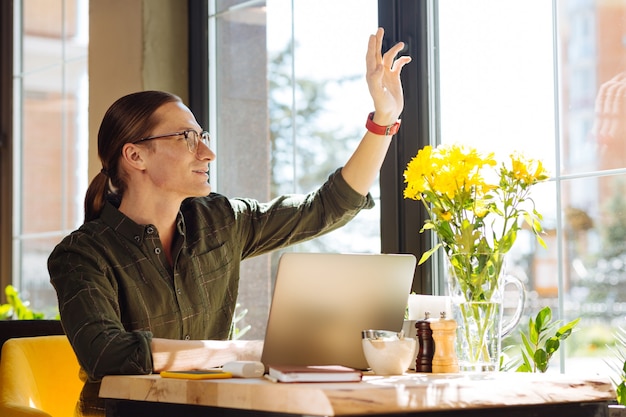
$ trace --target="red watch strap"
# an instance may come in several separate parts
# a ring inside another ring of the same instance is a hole
[[[373,121],[374,112],[371,112],[368,116],[366,123],[366,129],[371,132],[375,134],[380,135],[390,136],[394,135],[398,132],[401,122],[400,118],[394,124],[386,126],[382,126],[377,124]]]

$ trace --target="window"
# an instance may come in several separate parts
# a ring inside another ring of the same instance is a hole
[[[332,171],[344,164],[364,133],[364,123],[372,105],[364,78],[367,38],[377,28],[377,2],[372,0],[314,0],[299,1],[270,0],[234,2],[209,1],[209,80],[210,102],[209,130],[215,139],[217,159],[212,168],[211,179],[215,191],[230,197],[245,196],[267,201],[277,194],[312,191],[322,184]],[[245,320],[253,328],[245,337],[262,338],[272,291],[272,267],[279,254],[246,260],[242,265],[239,301],[242,307],[249,310]],[[379,212],[378,208],[364,211],[348,226],[325,237],[292,249],[300,251],[380,252]],[[375,188],[372,193],[376,200],[380,195]]]
[[[87,44],[88,0],[23,0],[14,2],[13,111],[13,207],[12,283],[20,289],[22,297],[30,302],[34,309],[45,312],[48,317],[53,317],[57,310],[56,294],[50,283],[46,264],[49,254],[62,237],[79,226],[83,219],[83,200],[87,184]]]
[[[331,170],[343,163],[363,133],[363,124],[371,105],[364,78],[365,41],[379,23],[387,29],[387,41],[407,40],[415,61],[405,68],[406,104],[401,137],[392,144],[391,157],[381,176],[384,186],[371,192],[383,202],[374,210],[364,212],[347,227],[294,250],[375,252],[390,251],[421,253],[430,247],[429,236],[419,234],[423,213],[401,197],[402,172],[410,157],[424,144],[457,141],[487,146],[503,153],[516,149],[542,158],[553,174],[553,179],[538,189],[534,197],[544,218],[548,251],[536,247],[522,235],[509,258],[529,289],[527,316],[548,304],[562,320],[583,319],[563,350],[565,371],[573,371],[595,356],[600,357],[616,326],[623,325],[626,302],[625,289],[626,237],[624,188],[626,181],[624,86],[626,1],[586,0],[503,2],[496,0],[397,1],[351,0],[210,1],[209,5],[209,101],[206,125],[216,140],[217,162],[211,167],[214,190],[229,196],[250,196],[264,201],[281,192],[308,192],[323,182]],[[56,308],[56,298],[50,285],[45,262],[54,245],[82,222],[82,201],[87,184],[86,150],[87,68],[87,0],[14,0],[13,147],[12,279],[34,305]],[[275,256],[248,260],[242,265],[241,304],[250,311],[244,320],[253,326],[249,338],[262,337],[270,299]],[[443,293],[433,277],[441,277],[428,267],[419,268],[416,291]],[[397,243],[384,243],[391,228]]]
[[[581,316],[577,331],[560,351],[565,355],[564,370],[570,372],[588,368],[585,364],[592,360],[596,369],[606,366],[601,359],[617,325],[624,326],[626,265],[624,217],[625,213],[624,186],[626,176],[624,86],[626,1],[608,2],[600,0],[547,2],[542,0],[503,2],[496,0],[448,0],[436,3],[435,26],[438,38],[440,129],[440,142],[465,142],[505,154],[515,149],[542,159],[553,175],[553,180],[536,190],[533,197],[544,217],[548,250],[532,245],[532,239],[519,239],[509,257],[511,270],[525,281],[528,293],[526,314],[535,314],[546,304],[565,322]]]

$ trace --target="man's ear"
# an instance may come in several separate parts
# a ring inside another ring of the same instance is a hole
[[[142,171],[145,169],[145,165],[143,157],[145,150],[135,144],[130,143],[126,143],[122,149],[122,161],[128,168]]]

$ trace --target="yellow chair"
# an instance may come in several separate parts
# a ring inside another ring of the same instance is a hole
[[[53,336],[44,336],[17,338],[7,340],[2,347],[0,366],[0,416],[5,417],[47,416],[58,417],[72,417],[83,383],[79,378],[79,364],[66,335],[55,335]]]

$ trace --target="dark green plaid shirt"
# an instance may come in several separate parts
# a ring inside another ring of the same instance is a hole
[[[166,260],[155,226],[137,224],[123,214],[112,203],[107,203],[98,219],[85,224],[64,239],[53,251],[48,262],[51,281],[57,292],[62,323],[82,367],[91,381],[97,381],[107,374],[148,374],[153,370],[149,344],[152,337],[175,339],[227,339],[237,297],[241,260],[312,238],[339,227],[354,217],[360,209],[374,206],[371,196],[363,197],[350,187],[337,170],[318,191],[307,195],[288,195],[263,204],[251,199],[228,199],[214,192],[209,197],[188,199],[181,206],[177,223],[177,233],[172,245],[173,267]]]

